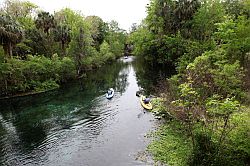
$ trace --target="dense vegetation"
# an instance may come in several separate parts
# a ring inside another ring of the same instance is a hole
[[[216,0],[151,0],[147,8],[148,17],[138,26],[133,25],[133,29],[129,38],[134,47],[133,53],[139,56],[143,56],[149,63],[160,64],[171,66],[175,66],[177,74],[168,79],[166,83],[161,84],[161,91],[166,88],[165,93],[162,93],[163,101],[155,101],[158,106],[155,112],[165,117],[167,122],[159,133],[160,139],[151,145],[149,149],[152,151],[156,159],[171,165],[248,165],[250,161],[250,144],[249,137],[250,129],[249,118],[250,112],[247,103],[249,100],[248,92],[249,72],[250,34],[250,0],[228,0],[224,1]]]
[[[161,99],[154,101],[156,114],[165,118],[166,123],[156,135],[160,138],[148,147],[156,159],[171,165],[250,165],[250,130],[249,85],[250,25],[250,0],[151,0],[147,8],[148,15],[140,25],[133,24],[128,40],[133,47],[133,54],[143,57],[150,65],[137,66],[137,70],[145,73],[145,67],[164,66],[174,66],[177,74],[161,84],[161,90],[165,89]],[[82,78],[87,71],[101,66],[105,63],[113,60],[122,55],[126,40],[127,33],[119,27],[115,20],[107,23],[97,16],[84,16],[80,13],[67,8],[57,11],[53,14],[40,10],[38,6],[27,1],[11,0],[6,0],[0,9],[0,97],[11,96],[18,94],[40,92],[57,88],[60,84],[76,78]]]
[[[84,16],[80,13],[67,8],[57,11],[53,14],[40,10],[38,6],[27,1],[11,0],[7,0],[1,5],[0,12],[0,96],[10,96],[29,92],[30,93],[44,91],[56,88],[62,83],[75,78],[84,76],[86,71],[100,66],[109,61],[111,61],[122,55],[126,38],[126,34],[125,30],[120,29],[116,21],[112,21],[108,23],[104,22],[99,16]]]

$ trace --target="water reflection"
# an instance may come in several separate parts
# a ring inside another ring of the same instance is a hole
[[[159,84],[160,83],[159,80],[162,80],[168,78],[175,73],[175,70],[173,66],[162,65],[156,64],[150,64],[145,61],[142,57],[138,57],[137,60],[132,62],[134,68],[136,73],[136,77],[138,85],[146,91],[144,92],[148,95],[151,94],[155,92],[155,86],[156,88]]]
[[[94,93],[99,92],[103,90],[107,90],[108,88],[113,87],[115,90],[120,92],[123,93],[128,85],[126,78],[127,78],[128,74],[128,67],[127,69],[128,64],[124,63],[122,63],[124,62],[120,60],[116,63],[111,65],[111,64],[106,65],[100,69],[99,69],[96,71],[92,71],[87,73],[87,77],[81,81],[82,83],[82,89],[87,89],[90,93]]]

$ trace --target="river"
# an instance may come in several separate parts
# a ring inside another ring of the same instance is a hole
[[[9,165],[13,166],[20,165],[73,166],[73,165],[96,166],[110,166],[149,165],[151,164],[135,159],[137,154],[144,151],[149,141],[146,134],[151,132],[154,128],[156,121],[151,113],[144,111],[140,104],[139,99],[135,94],[137,90],[141,87],[149,91],[155,79],[150,79],[150,75],[144,72],[145,67],[132,57],[126,59],[121,59],[112,64],[108,64],[97,70],[88,72],[86,78],[78,82],[72,82],[65,85],[57,90],[41,94],[0,101],[0,165]],[[115,95],[111,100],[105,99],[105,91],[111,87],[115,89]]]

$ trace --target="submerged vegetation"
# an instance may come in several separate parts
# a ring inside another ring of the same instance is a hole
[[[72,10],[68,8],[62,9],[51,14],[45,11],[41,11],[37,5],[27,1],[11,0],[6,0],[0,9],[0,90],[0,96],[2,97],[31,92],[40,92],[56,88],[62,83],[72,79],[79,78],[85,75],[86,70],[94,69],[121,56],[123,52],[127,34],[125,30],[120,29],[117,21],[105,22],[98,16],[85,16],[81,13]]]
[[[169,165],[248,165],[250,160],[250,141],[249,106],[247,105],[249,98],[247,94],[249,89],[249,77],[250,29],[250,0],[221,1],[217,0],[177,0],[151,0],[147,8],[147,18],[139,25],[134,27],[129,37],[129,41],[134,45],[133,53],[146,59],[148,63],[175,66],[176,74],[161,84],[161,100],[154,101],[156,107],[154,112],[165,119],[166,123],[158,133],[156,141],[150,145],[149,149],[154,155],[156,160],[159,160]]]

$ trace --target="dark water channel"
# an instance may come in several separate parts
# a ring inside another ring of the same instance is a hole
[[[149,165],[144,162],[135,159],[138,152],[144,151],[149,141],[145,136],[148,133],[153,130],[155,122],[154,117],[149,113],[144,111],[140,105],[138,97],[134,93],[141,87],[149,90],[155,82],[150,76],[152,73],[145,74],[144,65],[130,56],[128,59],[122,59],[111,65],[107,65],[96,71],[92,71],[87,74],[87,78],[79,82],[70,83],[66,85],[58,90],[33,96],[24,97],[8,100],[0,101],[0,165],[49,165],[53,166],[84,165],[88,166]],[[111,100],[105,99],[105,91],[112,86],[115,90],[115,97]]]

